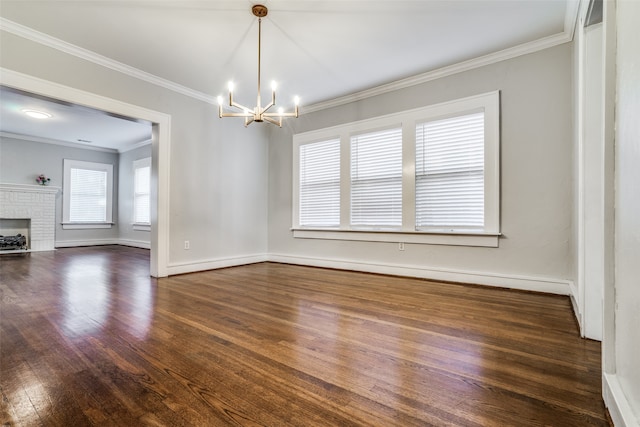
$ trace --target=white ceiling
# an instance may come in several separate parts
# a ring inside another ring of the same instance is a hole
[[[43,142],[58,143],[62,142],[76,144],[86,147],[97,147],[113,149],[121,152],[150,142],[151,136],[151,124],[147,122],[136,121],[126,118],[113,116],[101,111],[46,98],[35,96],[0,86],[0,131],[9,136],[28,136]],[[48,113],[53,117],[46,119],[40,119],[32,118],[23,113],[24,108]]]
[[[285,108],[289,106],[294,95],[300,95],[303,114],[304,107],[504,50],[567,34],[575,21],[575,0],[393,0],[388,1],[338,0],[268,0],[263,2],[270,10],[262,25],[262,70],[263,88],[272,80],[277,80],[279,100]],[[178,85],[205,98],[211,98],[225,93],[227,81],[232,80],[236,83],[236,101],[248,105],[255,104],[257,71],[257,20],[250,11],[253,1],[243,0],[109,0],[75,1],[2,0],[0,11],[4,26],[18,24]]]

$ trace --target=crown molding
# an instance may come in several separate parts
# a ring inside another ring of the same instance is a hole
[[[70,142],[47,138],[18,134],[8,132],[0,131],[0,137],[4,138],[8,138],[27,141],[57,145],[80,149],[97,151],[111,153],[118,153],[118,150],[109,148],[90,146]]]
[[[570,42],[573,38],[568,33],[564,32],[489,54],[420,74],[379,86],[334,99],[314,104],[304,108],[304,113],[318,111],[350,103],[428,82],[445,77],[496,63]]]
[[[0,131],[0,137],[4,138],[8,138],[33,142],[44,143],[81,149],[89,150],[112,153],[123,153],[151,144],[152,140],[150,139],[138,142],[122,149],[116,149],[86,145],[49,138],[26,135]]]
[[[22,25],[9,20],[5,18],[0,17],[0,29],[18,36],[66,53],[144,81],[211,104],[217,104],[216,98],[195,90],[149,73],[72,44]]]
[[[148,145],[152,144],[152,139],[148,139],[134,144],[118,150],[119,153],[122,153],[134,150],[135,149]]]
[[[581,0],[567,0],[563,32],[489,54],[406,78],[354,93],[304,107],[304,112],[309,113],[351,103],[452,75],[546,49],[572,41],[578,15]],[[64,52],[144,81],[205,102],[216,106],[218,100],[214,97],[119,62],[14,22],[0,17],[0,29],[44,45]]]

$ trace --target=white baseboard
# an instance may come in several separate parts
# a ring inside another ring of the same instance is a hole
[[[603,398],[613,422],[616,427],[640,427],[640,420],[635,415],[624,393],[618,378],[616,374],[609,374],[603,373]]]
[[[393,275],[491,286],[564,295],[572,295],[573,282],[568,280],[482,272],[437,268],[424,266],[372,263],[357,261],[304,257],[279,254],[257,254],[251,255],[177,263],[170,263],[167,271],[169,275],[174,275],[269,261],[291,264],[303,265]],[[97,239],[93,240],[63,241],[56,242],[56,247],[88,246],[97,245],[123,245],[148,248],[148,246],[140,246],[146,242],[119,239]]]
[[[454,282],[467,283],[547,293],[563,295],[570,295],[572,282],[568,280],[481,272],[436,268],[425,266],[418,266],[391,264],[371,263],[356,261],[303,257],[278,254],[269,254],[268,261],[339,269],[421,278]]]
[[[150,242],[146,241],[142,241],[127,239],[119,239],[117,244],[121,245],[133,247],[146,249],[150,249]]]
[[[572,305],[574,316],[576,319],[580,331],[581,337],[585,338],[582,315],[580,308],[579,302],[579,296],[577,287],[575,282],[572,281],[570,284],[570,297]]]
[[[268,260],[267,254],[258,254],[257,255],[253,255],[205,260],[181,263],[169,263],[167,271],[169,276],[174,275],[195,272],[242,265],[264,262]]]
[[[89,246],[112,245],[120,245],[129,246],[148,249],[151,247],[149,242],[115,238],[113,239],[97,239],[75,240],[71,240],[55,241],[55,248],[74,247]]]
[[[89,246],[112,245],[119,245],[119,239],[115,239],[97,239],[75,240],[64,240],[55,242],[55,248],[74,247]]]

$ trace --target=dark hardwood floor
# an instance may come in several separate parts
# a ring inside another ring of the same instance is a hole
[[[229,268],[156,280],[148,277],[149,251],[115,246],[87,248],[71,248],[20,256],[0,255],[1,302],[0,358],[3,425],[99,426],[367,426],[571,426],[608,425],[601,395],[600,343],[579,338],[568,297],[269,263]]]

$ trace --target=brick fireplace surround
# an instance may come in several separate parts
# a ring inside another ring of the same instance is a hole
[[[25,219],[30,220],[30,251],[47,251],[55,249],[55,214],[56,196],[60,189],[59,187],[21,184],[0,184],[0,219]]]

